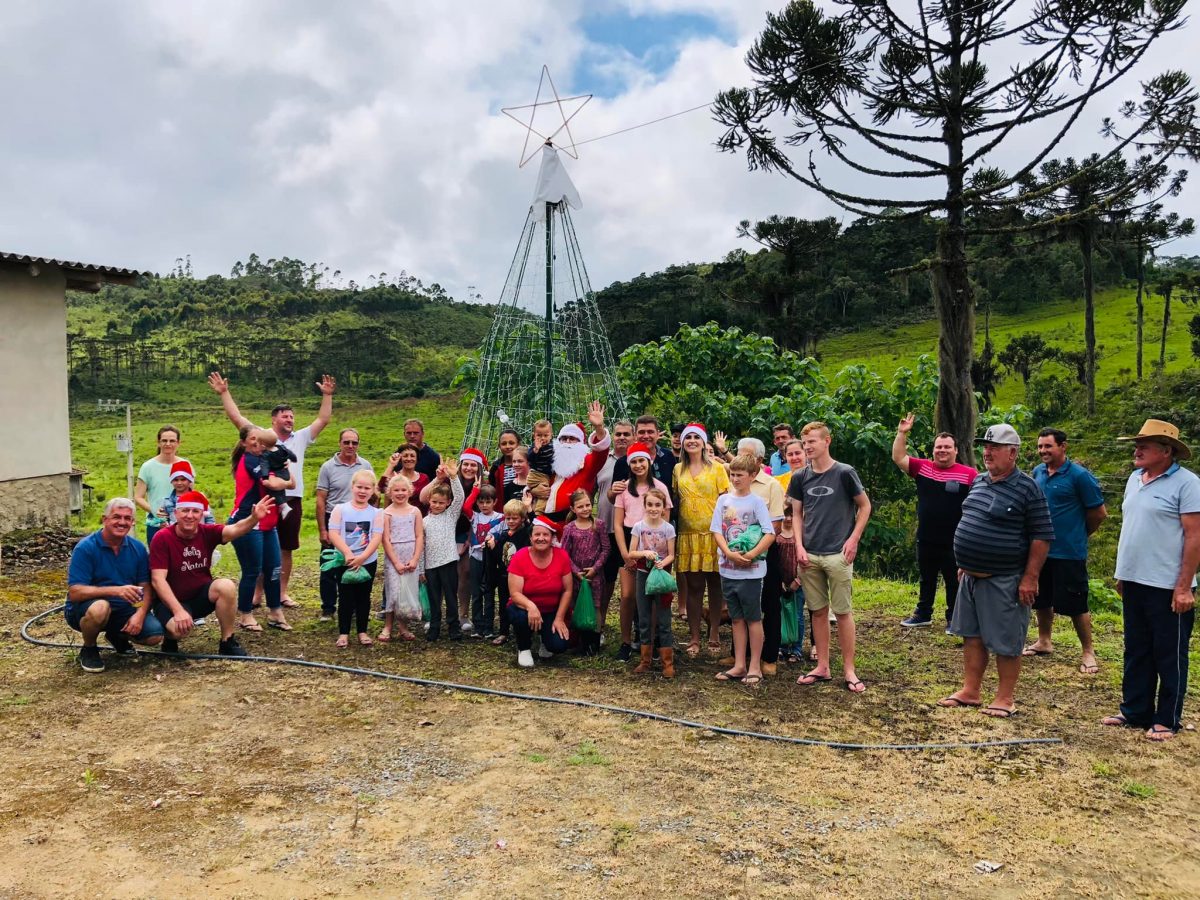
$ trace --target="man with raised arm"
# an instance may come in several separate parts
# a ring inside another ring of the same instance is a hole
[[[151,543],[149,555],[150,579],[156,596],[152,611],[167,633],[161,646],[164,652],[178,652],[178,641],[192,633],[195,620],[215,612],[220,627],[219,654],[226,656],[247,656],[234,634],[237,611],[237,585],[229,578],[214,579],[211,572],[212,554],[217,546],[231,542],[252,530],[269,512],[275,501],[267,496],[251,507],[250,514],[232,525],[204,524],[202,520],[209,509],[208,499],[200,491],[189,491],[180,496],[175,507],[176,522],[158,531]]]
[[[939,573],[945,583],[947,631],[952,617],[958,588],[958,578],[953,546],[955,532],[962,514],[962,504],[978,472],[972,467],[957,462],[957,445],[954,436],[946,432],[939,433],[934,440],[931,460],[908,455],[907,438],[915,420],[915,414],[910,413],[899,422],[892,448],[892,458],[897,467],[916,482],[917,498],[917,557],[919,573],[918,601],[914,613],[900,623],[906,627],[931,627]]]
[[[276,405],[271,412],[271,427],[282,445],[295,456],[295,462],[289,463],[289,470],[295,480],[295,485],[286,492],[290,513],[282,516],[277,527],[281,552],[280,590],[283,607],[294,607],[298,605],[287,593],[293,564],[293,552],[299,548],[300,529],[303,518],[302,501],[304,494],[303,469],[305,452],[329,423],[332,415],[333,395],[336,390],[336,380],[326,373],[316,385],[323,397],[316,417],[307,427],[295,429],[295,415],[292,405],[283,403]],[[237,429],[255,425],[240,412],[231,394],[228,381],[215,371],[208,378],[209,385],[220,396],[225,413]]]

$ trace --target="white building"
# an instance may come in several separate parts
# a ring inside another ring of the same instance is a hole
[[[16,529],[67,522],[69,474],[72,470],[68,412],[68,372],[65,290],[96,292],[105,284],[132,285],[140,273],[133,270],[56,260],[0,251],[0,535]]]

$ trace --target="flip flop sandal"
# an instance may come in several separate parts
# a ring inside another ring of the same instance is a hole
[[[299,608],[300,604],[290,598],[281,601],[281,606],[285,608]]]
[[[391,636],[383,633],[377,636],[376,641],[383,643],[390,643],[392,639]]]
[[[349,644],[347,637],[339,637],[335,643],[335,647],[339,649],[347,649]]]
[[[724,671],[717,673],[714,680],[725,682],[731,682],[735,681],[739,682],[743,681],[746,676],[733,674]]]
[[[968,707],[980,707],[982,703],[965,701],[953,696],[949,696],[938,701],[936,705],[942,708],[954,709]]]
[[[491,640],[491,644],[494,646],[502,646],[508,642],[508,637],[504,635],[500,635]],[[403,638],[406,640],[415,639],[415,636],[410,635],[410,636]]]
[[[1098,674],[1099,670],[1099,665],[1093,665],[1081,664],[1078,668],[1079,674],[1090,675]]]
[[[699,644],[690,644],[685,648],[685,653],[689,658],[694,659],[698,657],[701,652],[701,648]]]
[[[358,640],[360,646],[367,647],[372,646],[374,642],[370,637],[359,637]]]
[[[1145,739],[1155,742],[1165,742],[1174,739],[1177,733],[1172,729],[1167,728],[1163,726],[1153,725],[1145,734]]]
[[[268,627],[283,631],[292,631],[293,627],[285,621],[268,620],[267,624]]]
[[[1119,713],[1114,715],[1104,717],[1101,721],[1101,725],[1112,727],[1132,727],[1124,715]]]
[[[808,673],[799,677],[796,682],[799,686],[812,686],[821,683],[833,681],[831,675],[825,676],[817,675],[812,673]]]
[[[1032,657],[1049,656],[1053,654],[1053,650],[1044,650],[1036,649],[1031,646],[1025,648],[1022,653],[1022,656],[1027,657]]]
[[[752,674],[748,674],[741,679],[743,685],[748,686],[755,686],[761,683],[763,679],[761,675]]]
[[[410,632],[404,632],[399,635],[399,640],[407,642],[416,640],[416,636]]]
[[[845,689],[854,694],[861,694],[866,692],[866,685],[860,680],[846,680],[844,684]],[[862,686],[862,690],[856,690],[856,686]]]
[[[263,630],[262,626],[257,622],[251,623],[246,623],[238,622],[237,624],[238,628],[250,632],[257,633],[261,633]]]
[[[1011,710],[996,706],[987,706],[981,710],[981,713],[991,718],[1002,719],[1007,719],[1014,716],[1018,713],[1015,709]]]

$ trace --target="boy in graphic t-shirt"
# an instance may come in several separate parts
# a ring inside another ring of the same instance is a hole
[[[471,602],[472,634],[478,638],[489,638],[493,635],[494,597],[495,584],[489,578],[484,556],[487,540],[495,528],[504,522],[504,515],[494,510],[497,494],[495,487],[490,484],[485,484],[478,489],[474,510],[470,518],[469,548],[469,571]]]
[[[739,681],[754,686],[762,681],[761,658],[764,636],[761,601],[763,580],[767,573],[766,552],[775,538],[770,512],[765,502],[749,489],[761,467],[757,458],[750,454],[736,456],[729,468],[730,492],[722,495],[717,500],[710,526],[719,549],[718,568],[724,597],[732,623],[734,650],[734,666],[717,674],[718,681]],[[730,544],[754,526],[762,534],[752,548],[741,551],[731,549]]]

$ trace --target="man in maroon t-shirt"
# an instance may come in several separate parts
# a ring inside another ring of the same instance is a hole
[[[946,592],[946,620],[948,626],[956,599],[958,583],[957,566],[953,549],[953,539],[961,513],[962,503],[978,473],[973,467],[956,462],[957,446],[955,438],[947,432],[939,433],[934,440],[931,460],[910,456],[907,452],[907,436],[914,424],[915,416],[911,412],[898,425],[892,449],[892,459],[899,469],[917,482],[917,555],[920,580],[918,602],[913,614],[900,623],[906,627],[927,627],[931,625],[939,573],[944,580]]]
[[[249,515],[232,525],[203,524],[202,520],[209,507],[207,499],[199,490],[180,495],[176,507],[176,524],[157,531],[150,547],[150,573],[155,599],[152,611],[167,631],[161,649],[169,653],[178,652],[178,640],[192,632],[195,619],[215,613],[220,626],[219,655],[235,656],[249,655],[233,635],[237,611],[237,585],[229,578],[213,579],[211,571],[213,549],[245,535],[273,510],[274,502],[268,495],[252,507]]]

